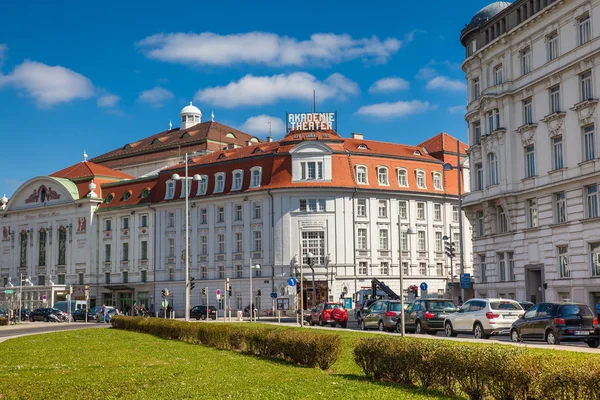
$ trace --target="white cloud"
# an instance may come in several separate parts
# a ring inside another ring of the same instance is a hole
[[[369,89],[369,93],[393,92],[394,91],[405,90],[409,88],[409,82],[401,78],[397,77],[387,77],[379,80],[374,83]]]
[[[456,105],[458,106],[454,106],[448,107],[448,112],[452,114],[457,114],[464,113],[466,110],[466,106],[464,105]]]
[[[0,85],[6,84],[14,87],[29,96],[35,99],[38,106],[47,107],[57,104],[74,100],[90,98],[94,95],[94,86],[88,78],[72,70],[59,66],[49,66],[45,64],[32,61],[26,60],[14,69],[13,72],[7,75],[0,75]]]
[[[437,73],[433,68],[427,67],[422,67],[418,72],[416,76],[419,79],[424,80],[428,80],[433,79],[436,75],[437,77]]]
[[[285,133],[285,125],[283,120],[279,118],[262,114],[262,115],[254,116],[247,119],[244,123],[240,128],[243,131],[251,134],[260,135],[267,135],[270,133],[276,136],[280,135]],[[269,126],[269,122],[271,123]]]
[[[149,58],[175,63],[199,65],[230,65],[238,63],[251,64],[262,64],[280,66],[296,66],[310,64],[330,64],[355,59],[371,60],[376,62],[383,63],[399,50],[403,43],[411,41],[415,32],[408,33],[404,41],[396,38],[387,38],[382,40],[375,36],[356,39],[347,34],[319,33],[313,34],[307,41],[265,32],[254,32],[225,35],[220,35],[209,32],[197,33],[183,33],[155,34],[136,43],[137,47]]]
[[[271,76],[256,76],[248,74],[236,82],[232,81],[228,85],[202,89],[196,93],[195,100],[217,106],[232,108],[240,106],[257,106],[274,103],[279,100],[303,100],[312,102],[314,89],[316,93],[316,98],[319,103],[329,98],[342,99],[348,95],[353,95],[360,91],[357,84],[339,73],[334,73],[324,80],[320,81],[312,75],[304,72],[296,72],[289,74],[282,74]]]
[[[447,77],[443,76],[438,76],[433,78],[426,83],[426,88],[430,90],[436,90],[459,91],[466,91],[466,85],[463,81],[457,80],[453,80]]]
[[[428,102],[424,102],[416,100],[411,101],[387,102],[364,106],[360,107],[355,114],[363,116],[383,118],[399,118],[432,110],[436,108]]]
[[[152,107],[157,108],[162,107],[165,101],[171,100],[174,96],[173,93],[168,90],[161,87],[156,87],[149,90],[144,91],[139,95],[138,100],[142,102],[149,103]]]
[[[98,97],[97,102],[98,107],[105,108],[111,108],[116,106],[120,99],[120,97],[116,95],[108,93],[109,94],[100,95],[102,96]]]

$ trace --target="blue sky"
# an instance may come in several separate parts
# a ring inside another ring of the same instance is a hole
[[[215,120],[264,137],[272,120],[273,136],[282,137],[285,112],[310,111],[313,89],[317,90],[317,111],[338,111],[338,131],[344,136],[361,131],[368,139],[416,144],[443,130],[466,141],[466,126],[462,114],[466,103],[463,73],[459,67],[465,53],[459,41],[460,30],[488,1],[464,0],[459,3],[436,0],[427,3],[400,1],[303,1],[220,1],[206,2],[108,2],[96,5],[84,1],[4,3],[0,28],[0,155],[4,165],[0,174],[0,193],[10,196],[19,185],[35,176],[49,174],[79,161],[84,150],[92,157],[168,128],[170,119],[178,127],[180,109],[192,100],[202,111],[206,121],[214,109]]]

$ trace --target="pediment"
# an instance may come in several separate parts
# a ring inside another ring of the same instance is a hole
[[[330,147],[318,141],[307,141],[301,143],[297,145],[292,149],[290,151],[291,154],[331,154],[332,152]]]
[[[33,209],[53,205],[67,204],[71,203],[79,198],[79,192],[76,185],[69,180],[61,178],[47,177],[37,177],[28,181],[21,185],[10,199],[8,204],[7,211]]]

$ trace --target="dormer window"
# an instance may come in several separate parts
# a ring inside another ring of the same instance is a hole
[[[357,166],[356,169],[356,180],[358,184],[368,184],[367,167],[365,166]]]
[[[162,142],[157,138],[153,140],[151,144],[159,144]]]
[[[224,191],[225,181],[225,173],[221,172],[215,174],[215,185],[213,194],[214,193],[221,193]]]
[[[262,176],[262,167],[254,167],[252,168],[251,169],[251,182],[250,187],[253,188],[259,187],[261,186]]]
[[[407,170],[405,169],[399,169],[397,170],[398,180],[398,184],[399,186],[408,187],[408,181]]]
[[[308,162],[301,162],[302,176],[302,180],[308,180],[323,179],[323,163],[319,161],[312,161]]]
[[[243,171],[241,170],[235,170],[233,173],[232,186],[231,190],[233,191],[237,191],[241,190],[242,186],[243,178]]]
[[[364,144],[360,144],[358,147],[358,149],[366,150],[369,148]]]
[[[417,155],[419,156],[423,154],[418,150],[415,150],[413,154],[413,155]]]
[[[174,198],[175,188],[175,181],[171,180],[170,180],[166,182],[166,189],[165,200],[172,199]]]
[[[377,167],[378,184],[381,185],[389,186],[388,172],[388,168],[383,166],[382,166]]]
[[[186,194],[186,190],[184,186],[183,187],[184,182],[187,182],[187,189],[188,197],[191,193],[191,189],[192,181],[193,180],[189,179],[186,181],[182,181],[182,184],[180,198],[185,198]]]
[[[432,175],[433,177],[433,181],[434,189],[437,190],[442,190],[442,177],[440,173],[435,173],[435,171]]]
[[[417,187],[420,188],[424,189],[426,188],[426,184],[425,173],[424,171],[419,170],[415,172],[416,176]]]
[[[198,187],[196,195],[198,196],[201,195],[206,195],[207,191],[208,181],[208,176],[206,175],[201,175],[199,180],[198,183]]]
[[[125,192],[123,196],[123,200],[126,201],[130,199],[132,194],[132,192],[133,191],[129,190]]]

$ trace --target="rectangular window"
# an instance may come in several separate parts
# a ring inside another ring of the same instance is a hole
[[[552,162],[554,170],[562,169],[564,167],[563,156],[563,143],[562,134],[553,138],[552,139]]]
[[[169,238],[168,241],[168,257],[175,257],[175,239],[173,238]]]
[[[401,231],[400,236],[400,242],[401,250],[404,251],[408,251],[409,249],[408,236],[406,231]]]
[[[532,54],[531,50],[528,48],[521,52],[521,75],[525,75],[530,73],[532,69]]]
[[[474,78],[472,81],[472,93],[473,99],[474,101],[479,99],[480,97],[480,82],[479,78]]]
[[[260,202],[254,202],[253,205],[253,219],[261,219],[262,217],[262,207]]]
[[[594,184],[586,187],[586,213],[588,218],[594,218],[598,217],[598,185]]]
[[[483,164],[481,163],[477,163],[476,165],[475,163],[476,177],[476,190],[483,190],[484,188],[484,181]]]
[[[437,263],[436,266],[436,275],[439,276],[444,276],[444,268],[442,263]]]
[[[590,264],[591,266],[592,276],[596,277],[600,276],[600,242],[596,242],[594,243],[590,243],[590,254],[591,260]]]
[[[379,200],[378,205],[378,214],[379,218],[387,218],[388,213],[387,212],[387,200]]]
[[[84,283],[85,274],[83,273],[78,273],[78,283],[79,285],[83,285]]]
[[[441,253],[443,252],[443,243],[442,236],[443,238],[442,232],[437,232],[436,230],[435,235],[435,244],[436,252]]]
[[[584,161],[589,161],[595,159],[595,127],[593,124],[587,126],[583,128]]]
[[[301,162],[302,178],[304,180],[308,180],[323,179],[322,162]]]
[[[485,264],[486,259],[485,254],[479,254],[479,262],[481,277],[481,282],[487,282],[487,278],[486,263]]]
[[[457,206],[453,206],[452,209],[452,218],[453,222],[459,222],[459,207]]]
[[[201,279],[205,280],[208,279],[208,273],[207,268],[206,266],[202,266],[201,269]]]
[[[386,229],[379,229],[379,250],[388,250],[389,248],[389,243],[388,230]]]
[[[367,168],[363,166],[357,166],[356,169],[356,175],[357,183],[362,184],[366,184],[368,183],[367,178]]]
[[[385,167],[378,167],[377,169],[378,177],[378,181],[379,185],[389,185],[388,174],[388,169]]]
[[[408,276],[410,274],[409,263],[407,262],[402,262],[402,266],[403,274],[404,276]]]
[[[405,201],[399,201],[399,218],[402,219],[407,219],[407,202]]]
[[[408,174],[406,169],[398,169],[397,173],[398,175],[398,182],[399,186],[409,187],[408,186]]]
[[[141,271],[140,272],[140,281],[143,283],[147,282],[147,271],[143,270]]]
[[[488,156],[488,162],[489,182],[490,186],[493,185],[497,185],[499,180],[498,171],[498,162],[497,157],[495,153],[489,153]]]
[[[202,208],[201,210],[200,208],[200,224],[207,224],[207,210],[206,208]]]
[[[537,199],[528,199],[527,202],[527,227],[530,228],[534,228],[538,227],[537,203]]]
[[[217,254],[224,254],[225,252],[225,235],[223,234],[217,234]]]
[[[326,203],[324,199],[301,199],[300,202],[300,211],[309,212],[322,212],[326,211],[325,209],[325,205]]]
[[[359,228],[357,231],[357,243],[358,249],[363,250],[369,249],[368,248],[367,228]]]
[[[357,216],[361,217],[365,217],[367,216],[367,212],[366,199],[358,199],[357,202]]]
[[[581,101],[584,101],[593,99],[592,74],[590,70],[580,75],[580,81]]]
[[[488,125],[488,134],[490,134],[500,128],[500,117],[499,110],[497,109],[493,109],[487,113]]]
[[[500,281],[506,281],[506,269],[505,254],[503,253],[497,253],[498,260],[498,264],[500,275]]]
[[[498,205],[497,209],[498,221],[498,233],[503,233],[508,232],[508,219],[505,211],[503,207]]]
[[[564,245],[565,246],[557,246],[558,259],[559,273],[559,278],[566,278],[570,277],[569,265],[568,252],[568,246]]]
[[[253,231],[253,251],[258,252],[262,251],[262,232],[260,231]]]
[[[141,227],[147,227],[148,225],[148,216],[146,215],[142,215],[140,221]]]
[[[535,152],[534,145],[530,145],[525,148],[526,168],[526,177],[531,177],[535,176]]]
[[[105,244],[105,250],[104,261],[107,262],[111,262],[112,254],[111,244]]]
[[[420,188],[426,188],[425,175],[426,174],[422,171],[417,171],[416,174],[416,178],[417,186]]]
[[[168,215],[167,227],[172,228],[175,226],[175,215],[173,212],[169,212]]]
[[[475,144],[480,145],[481,143],[481,122],[479,121],[477,121],[473,123],[474,138]]]
[[[241,232],[235,232],[234,236],[235,244],[235,252],[238,253],[242,253],[243,251],[243,233]]]
[[[219,279],[224,279],[225,277],[225,267],[221,265],[221,266],[218,267],[219,276],[218,274]]]
[[[420,263],[419,264],[419,274],[424,276],[427,275],[427,264],[423,262],[422,262]]]
[[[426,232],[424,231],[418,231],[418,238],[417,236],[418,244],[418,251],[424,252],[425,250],[426,252]]]
[[[123,271],[122,274],[122,282],[124,283],[128,283],[128,271]]]
[[[220,206],[218,207],[217,208],[217,223],[224,223],[225,221],[225,211],[224,207]]]
[[[208,236],[204,235],[202,235],[199,237],[200,251],[200,255],[208,255]]]
[[[558,50],[559,52],[558,45],[559,41],[558,40],[558,34],[555,30],[554,32],[547,36],[547,57],[548,61],[552,61],[558,57]]]
[[[252,169],[251,178],[251,187],[253,188],[260,187],[261,183],[262,175],[262,171],[261,167],[256,167]]]
[[[527,99],[522,102],[523,112],[523,125],[528,125],[533,123],[532,104],[532,99],[530,98],[528,99]]]
[[[312,253],[314,257],[314,265],[325,265],[325,246],[324,231],[302,231],[302,254],[303,260],[301,261],[305,264],[308,264],[307,253]]]
[[[591,37],[591,22],[589,14],[585,15],[579,19],[579,45],[582,45],[590,41]]]
[[[476,234],[479,238],[484,236],[484,215],[483,211],[478,211],[477,214],[477,219]]]
[[[563,223],[567,222],[566,213],[566,203],[565,192],[561,192],[554,194],[555,212],[555,217],[556,223]]]
[[[236,204],[235,207],[235,221],[242,221],[243,219],[243,205],[241,204]]]
[[[148,256],[148,241],[141,241],[140,250],[140,258],[143,260],[147,260]]]
[[[419,220],[424,220],[425,218],[425,203],[421,202],[418,202],[417,205],[417,213],[416,218]]]
[[[368,263],[366,262],[359,262],[358,273],[358,275],[367,275],[368,271]]]
[[[442,204],[436,203],[434,205],[434,220],[436,221],[440,221],[442,220],[442,216],[441,205]]]
[[[557,85],[549,89],[550,97],[550,114],[558,113],[561,109],[560,104],[560,87],[561,86]]]
[[[111,276],[110,272],[106,272],[105,275],[105,284],[110,284],[111,282]]]
[[[470,57],[475,53],[476,49],[476,41],[475,39],[470,42],[469,43],[466,48],[467,53],[467,57]]]
[[[129,229],[129,217],[123,217],[122,220],[122,229]]]
[[[508,278],[511,282],[515,280],[515,272],[514,259],[513,252],[507,252],[508,268]]]
[[[381,262],[380,265],[380,274],[383,275],[389,275],[390,272],[389,267],[389,262]]]
[[[106,219],[105,222],[105,230],[107,231],[111,231],[112,225],[112,220],[110,219]]]
[[[64,285],[66,281],[65,276],[64,274],[60,274],[57,276],[58,280],[58,284],[60,285]]]
[[[494,81],[495,85],[500,85],[504,82],[503,77],[503,67],[501,63],[494,68]]]
[[[236,265],[236,278],[242,278],[243,276],[243,266],[241,265]]]

